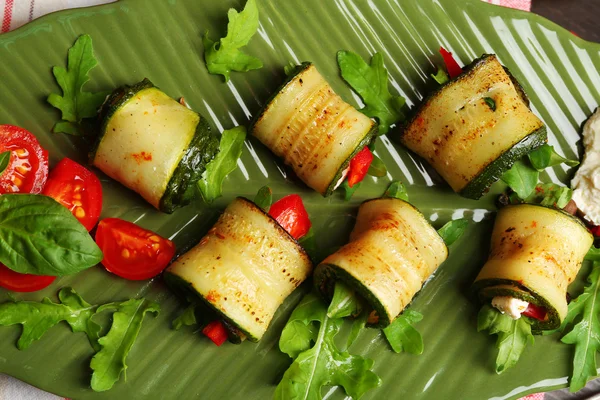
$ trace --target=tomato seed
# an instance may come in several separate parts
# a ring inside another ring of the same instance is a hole
[[[80,207],[77,207],[75,210],[75,214],[76,218],[80,219],[85,217],[86,214],[84,209]]]
[[[20,149],[15,149],[14,151],[18,158],[25,158],[29,156],[29,152],[25,149],[19,148]]]
[[[125,248],[126,249],[123,249],[121,253],[122,257],[127,258],[131,257],[130,256],[130,254],[129,250]]]

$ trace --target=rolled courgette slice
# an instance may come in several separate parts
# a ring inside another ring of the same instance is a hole
[[[271,217],[252,202],[243,198],[236,198],[226,209],[217,222],[195,247],[175,261],[167,270],[166,279],[179,292],[183,291],[184,298],[193,293],[213,309],[228,323],[241,331],[252,341],[259,341],[267,329],[277,309],[292,291],[302,283],[312,272],[312,263],[303,248]]]
[[[584,258],[593,242],[593,237],[579,219],[563,211],[530,204],[507,205],[498,212],[492,235],[490,256],[474,282],[474,288],[483,301],[488,301],[497,296],[507,296],[517,298],[546,308],[547,314],[543,321],[533,319],[532,329],[536,331],[551,330],[559,327],[567,314],[567,287],[575,279]]]
[[[447,257],[448,251],[444,241],[423,215],[412,205],[400,199],[387,198],[367,201],[360,206],[356,224],[350,236],[350,242],[328,257],[315,268],[314,281],[317,288],[326,298],[331,298],[336,281],[340,280],[360,294],[376,312],[379,318],[378,325],[387,326],[404,310],[429,277]]]
[[[330,195],[344,178],[351,159],[371,141],[377,130],[377,124],[340,98],[311,63],[304,63],[297,68],[280,89],[267,103],[254,122],[251,132],[266,146],[291,167],[298,177],[310,187],[325,196]]]
[[[103,105],[100,116],[101,120],[100,133],[90,156],[91,163],[108,175],[139,194],[152,205],[163,212],[171,213],[177,208],[189,203],[194,194],[194,183],[199,180],[207,165],[218,152],[219,140],[212,132],[208,123],[203,117],[174,100],[154,86],[149,80],[145,80],[132,86],[124,86],[114,91]]]
[[[495,55],[484,55],[465,68],[463,73],[445,85],[426,99],[403,130],[401,140],[404,145],[430,163],[457,193],[468,198],[478,199],[519,159],[547,141],[547,133],[543,122],[529,109],[527,97],[521,87],[499,62]]]

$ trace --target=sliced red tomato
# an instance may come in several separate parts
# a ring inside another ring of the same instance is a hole
[[[523,313],[525,316],[539,320],[544,320],[546,316],[547,312],[546,308],[545,307],[534,305],[536,304],[529,303],[528,307]]]
[[[47,276],[24,274],[18,273],[1,264],[0,265],[0,286],[8,290],[18,292],[34,292],[46,288],[57,278],[53,276]]]
[[[133,223],[116,218],[105,218],[98,225],[95,237],[96,242],[103,252],[104,256],[102,263],[107,270],[123,278],[131,280],[145,280],[155,277],[163,271],[173,258],[176,249],[173,242],[160,236]]]
[[[225,327],[221,321],[217,320],[209,323],[201,332],[206,336],[218,346],[221,346],[228,338],[228,333]]]
[[[370,166],[374,158],[372,153],[368,147],[366,147],[358,153],[357,153],[350,163],[350,169],[348,173],[347,181],[349,187],[353,187],[356,184],[362,181],[366,176],[368,172]]]
[[[7,167],[0,175],[0,194],[7,193],[40,193],[42,190],[48,175],[48,152],[42,148],[34,135],[22,128],[10,125],[0,125],[0,153],[11,152],[9,161]]]
[[[42,193],[53,198],[70,210],[73,215],[85,226],[88,231],[91,231],[98,222],[102,209],[102,187],[100,181],[96,175],[81,165],[65,157],[50,173],[46,184]]]
[[[272,205],[268,213],[292,236],[296,239],[298,239],[307,234],[311,226],[311,222],[300,196],[296,194],[292,194],[284,197],[279,200]]]
[[[439,51],[443,59],[446,66],[447,71],[450,77],[450,78],[454,78],[462,73],[462,69],[454,58],[452,54],[442,47],[441,46]]]

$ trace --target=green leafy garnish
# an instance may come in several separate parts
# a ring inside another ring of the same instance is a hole
[[[192,326],[197,324],[197,319],[195,314],[197,305],[195,304],[190,304],[184,311],[184,312],[175,319],[172,323],[172,328],[176,330],[180,329],[184,326]]]
[[[358,189],[361,185],[362,182],[355,183],[352,187],[350,187],[347,180],[343,180],[345,181],[339,186],[344,190],[344,200],[349,202],[353,195]]]
[[[347,340],[346,348],[350,347],[358,337],[363,328],[365,328],[368,321],[369,313],[365,312],[362,312],[355,318],[352,324],[351,330]]]
[[[548,207],[563,208],[568,204],[572,197],[573,193],[572,189],[551,183],[544,184],[537,184],[532,194],[524,200],[525,203],[532,204],[539,204]]]
[[[269,186],[264,186],[259,189],[256,195],[253,202],[259,207],[268,213],[272,203],[272,191]]]
[[[469,221],[464,218],[453,220],[446,223],[443,227],[438,230],[438,234],[442,237],[447,247],[451,245],[463,235],[469,225]]]
[[[570,381],[570,392],[575,392],[583,388],[588,380],[597,375],[596,362],[596,354],[600,349],[600,322],[599,318],[600,308],[600,262],[594,262],[593,268],[587,279],[589,284],[585,287],[584,292],[569,304],[567,315],[563,323],[563,327],[567,327],[568,333],[560,340],[564,343],[574,345],[575,351],[573,362],[573,370]]]
[[[496,102],[490,97],[484,97],[483,99],[488,106],[489,106],[492,111],[496,111]]]
[[[343,324],[343,319],[332,319],[328,317],[326,307],[316,294],[310,293],[301,301],[292,314],[282,333],[279,344],[280,350],[294,359],[293,363],[285,373],[276,390],[274,398],[278,400],[287,399],[322,399],[321,391],[323,386],[341,385],[348,395],[356,399],[360,398],[366,391],[378,387],[381,383],[380,378],[372,371],[373,361],[359,356],[354,356],[339,350],[333,340]]]
[[[83,91],[83,87],[89,80],[89,72],[98,64],[94,55],[91,37],[87,34],[79,36],[75,43],[68,51],[67,69],[59,66],[53,67],[53,74],[63,93],[62,96],[54,93],[50,94],[47,99],[50,104],[60,110],[62,114],[62,120],[53,126],[53,132],[79,135],[83,134],[81,123],[83,119],[95,117],[98,109],[104,101],[109,92],[92,93]]]
[[[536,170],[541,171],[549,167],[555,166],[564,163],[571,167],[579,165],[579,160],[570,160],[563,157],[557,154],[553,146],[546,144],[533,151],[528,155],[530,163]]]
[[[311,227],[307,233],[307,234],[298,239],[298,242],[303,249],[304,249],[311,259],[316,266],[317,260],[318,254],[317,255],[318,249],[313,228]]]
[[[290,61],[287,65],[284,66],[284,72],[286,76],[289,76],[295,72],[298,66],[294,63]]]
[[[244,143],[246,136],[246,128],[243,126],[239,126],[232,129],[223,131],[220,141],[220,148],[219,152],[213,160],[207,165],[206,169],[198,183],[203,199],[208,203],[210,203],[222,195],[222,187],[224,179],[233,171],[237,168],[237,162],[242,153]]]
[[[385,192],[383,197],[400,199],[408,202],[408,194],[405,186],[399,181],[395,181],[390,184]]]
[[[595,262],[599,262],[600,260],[600,248],[596,248],[596,247],[592,245],[585,257],[585,260],[593,261]]]
[[[450,79],[446,71],[443,67],[438,67],[438,69],[436,74],[431,74],[432,78],[440,85],[443,85],[449,81]]]
[[[8,166],[10,159],[12,151],[6,151],[0,154],[0,175],[2,175]]]
[[[342,318],[350,316],[357,316],[362,312],[363,307],[359,299],[356,295],[353,289],[350,288],[345,284],[338,280],[335,284],[334,293],[331,302],[327,311],[328,318]]]
[[[406,310],[393,321],[390,325],[383,329],[383,331],[391,347],[396,353],[407,352],[413,354],[422,354],[424,347],[423,340],[421,334],[414,328],[413,324],[422,320],[424,316],[418,312],[410,310]]]
[[[499,350],[496,362],[496,372],[499,374],[516,364],[528,344],[534,344],[534,338],[531,332],[531,323],[528,319],[524,317],[514,320],[509,316],[502,313],[494,307],[487,304],[483,306],[478,315],[478,332],[488,330],[490,335],[496,334],[498,336],[496,344]]]
[[[385,165],[381,159],[374,154],[373,155],[373,159],[371,164],[367,173],[372,176],[378,177],[382,177],[387,175],[387,169]]]
[[[118,381],[120,376],[127,368],[126,359],[140,331],[145,314],[148,312],[158,313],[160,309],[159,304],[143,299],[131,299],[118,305],[117,310],[113,315],[113,320],[112,325],[107,335],[97,340],[102,349],[92,358],[90,366],[93,371],[91,383],[91,386],[94,391],[104,391],[108,390]],[[110,308],[114,307],[113,304],[99,307],[97,312],[102,312],[105,307]]]
[[[20,273],[42,275],[62,276],[82,271],[99,263],[103,259],[103,254],[86,229],[73,215],[68,209],[49,197],[33,194],[3,194],[0,198],[0,262],[9,268]]]
[[[525,199],[533,193],[537,184],[539,176],[539,171],[532,167],[528,163],[523,160],[517,160],[511,169],[505,172],[501,178],[521,199]]]
[[[230,80],[230,71],[245,72],[251,70],[262,68],[263,64],[258,58],[249,55],[239,50],[248,44],[253,35],[257,32],[259,24],[259,15],[257,6],[255,0],[248,0],[243,10],[239,13],[234,9],[229,9],[228,14],[228,18],[227,35],[216,42],[212,41],[208,36],[208,31],[204,34],[203,43],[205,52],[204,56],[208,71],[212,74],[219,74],[224,76],[226,82]]]
[[[358,54],[347,51],[339,51],[337,54],[337,61],[343,78],[361,97],[365,105],[360,111],[369,117],[378,119],[379,125],[379,135],[383,135],[387,133],[391,125],[404,120],[405,116],[402,110],[405,104],[405,99],[401,96],[392,96],[389,91],[387,70],[384,66],[383,55],[380,53],[374,53],[369,66]]]

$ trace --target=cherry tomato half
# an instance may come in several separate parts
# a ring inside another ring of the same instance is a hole
[[[365,178],[367,174],[374,157],[372,153],[368,147],[366,147],[363,149],[353,157],[350,163],[350,168],[347,179],[349,187],[353,187],[356,184],[360,182]]]
[[[50,173],[46,184],[42,193],[53,198],[70,210],[73,215],[85,226],[88,231],[91,231],[98,221],[102,210],[102,187],[100,182],[96,175],[81,165],[65,157]]]
[[[107,270],[123,278],[131,280],[146,280],[154,277],[164,270],[174,256],[176,248],[173,242],[160,236],[133,223],[116,218],[105,218],[98,225],[95,237],[96,242],[104,254],[102,263]]]
[[[6,168],[0,175],[0,194],[5,193],[40,193],[42,190],[48,175],[48,152],[42,148],[34,135],[22,128],[10,125],[0,125],[0,153],[11,151],[9,162]]]
[[[282,198],[271,206],[269,213],[288,233],[296,239],[298,239],[307,234],[311,226],[311,222],[300,196],[296,194],[292,194]]]
[[[57,278],[53,276],[47,276],[24,274],[18,273],[1,264],[0,265],[0,286],[8,290],[18,292],[34,292],[46,288]]]

